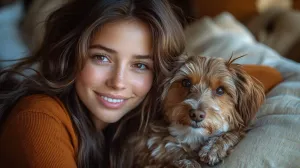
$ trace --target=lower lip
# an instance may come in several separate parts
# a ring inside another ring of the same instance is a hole
[[[100,96],[102,95],[97,94],[97,97],[98,99],[101,103],[103,105],[107,108],[112,109],[118,109],[120,108],[125,104],[126,100],[121,101],[123,102],[118,102],[114,103],[106,101],[103,97]]]

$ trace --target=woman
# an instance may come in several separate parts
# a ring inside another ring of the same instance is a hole
[[[84,1],[78,0],[67,4],[50,15],[47,21],[44,40],[41,46],[33,56],[25,58],[10,69],[4,70],[0,73],[0,121],[1,125],[0,140],[0,167],[120,167],[125,166],[119,158],[119,149],[127,134],[142,128],[146,125],[152,111],[158,106],[154,103],[160,90],[156,87],[160,81],[173,67],[173,63],[184,49],[183,30],[167,1],[147,0],[96,0]],[[37,67],[36,70],[28,71],[29,67]],[[127,129],[121,129],[130,125]],[[20,81],[20,76],[24,77]]]

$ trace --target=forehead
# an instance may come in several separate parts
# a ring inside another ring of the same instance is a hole
[[[148,25],[143,22],[138,20],[119,20],[107,23],[100,27],[94,34],[91,40],[91,45],[100,44],[113,49],[117,51],[126,53],[134,52],[134,54],[139,54],[144,55],[149,54],[152,50],[152,39],[150,30]]]
[[[230,73],[225,61],[222,59],[217,59],[213,58],[197,57],[195,55],[195,58],[190,59],[181,67],[179,72],[182,76],[186,76],[192,79],[193,83],[198,83],[201,81],[215,81],[220,80],[224,78],[230,77]]]

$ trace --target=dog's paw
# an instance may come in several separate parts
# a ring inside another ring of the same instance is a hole
[[[178,168],[201,168],[201,166],[196,160],[182,159],[183,160],[174,161],[174,166],[176,166]]]
[[[228,132],[216,137],[213,137],[206,142],[206,143],[201,149],[198,153],[199,159],[203,162],[208,164],[209,165],[215,165],[219,163],[232,152],[234,148],[240,141],[244,136],[246,132],[238,131],[230,131],[232,132]]]
[[[201,161],[208,164],[208,165],[213,166],[219,163],[228,155],[229,149],[225,146],[224,146],[225,144],[222,145],[218,143],[217,144],[215,140],[213,140],[204,146],[202,148],[199,152],[198,155]]]

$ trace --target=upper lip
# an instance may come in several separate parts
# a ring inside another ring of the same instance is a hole
[[[122,95],[108,94],[100,93],[96,92],[98,95],[103,96],[110,98],[117,99],[128,99],[128,97],[120,96]]]

